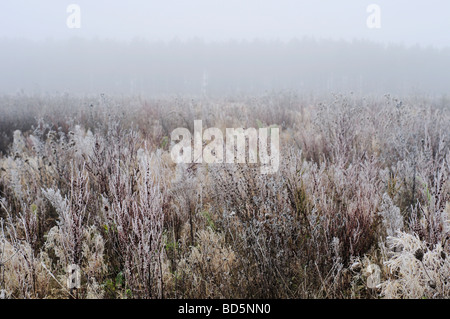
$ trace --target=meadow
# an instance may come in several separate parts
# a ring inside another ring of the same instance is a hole
[[[0,95],[0,292],[4,298],[450,298],[450,99],[421,96],[397,97],[389,95],[359,96],[351,93],[319,96],[280,92],[254,96],[144,98],[140,96],[115,97],[106,95],[83,97],[67,95]],[[170,156],[172,131],[181,127],[193,132],[195,120],[203,120],[203,127],[230,128],[279,127],[280,161],[278,171],[272,174],[261,174],[259,164],[175,164]],[[67,288],[68,268],[71,264],[80,267],[80,289]]]

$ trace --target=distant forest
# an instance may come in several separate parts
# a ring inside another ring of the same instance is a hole
[[[448,93],[450,80],[450,48],[443,49],[380,44],[364,41],[352,41],[317,40],[307,38],[288,42],[274,41],[235,41],[210,43],[197,39],[187,41],[151,42],[139,39],[128,42],[121,42],[113,40],[92,40],[74,39],[66,41],[53,40],[39,41],[0,39],[0,93],[14,94],[18,92],[45,94],[50,93],[92,94],[103,93],[111,94],[170,95],[183,94],[215,96],[241,94],[257,94],[275,90],[287,90],[306,93],[351,92],[366,94],[392,93],[397,94],[423,93],[441,95]]]

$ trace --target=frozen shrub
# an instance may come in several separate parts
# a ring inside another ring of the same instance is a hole
[[[388,236],[393,236],[399,231],[403,229],[404,225],[403,220],[403,216],[402,216],[399,208],[394,205],[391,199],[387,193],[384,193],[382,199],[381,210],[379,213],[383,219],[383,225],[386,230]]]
[[[144,298],[161,297],[162,292],[160,255],[162,247],[162,237],[164,216],[163,212],[164,190],[165,186],[158,175],[158,155],[152,155],[145,153],[141,157],[136,170],[130,175],[124,173],[120,162],[116,163],[115,170],[110,179],[109,184],[111,192],[111,207],[108,214],[108,228],[115,238],[124,270],[125,281],[130,289],[132,296]]]
[[[384,263],[388,272],[388,279],[382,283],[382,296],[389,298],[448,298],[450,290],[448,278],[450,278],[450,263],[448,257],[448,250],[445,249],[442,243],[437,244],[431,247],[422,241],[415,235],[400,232],[394,237],[388,237],[387,250]]]
[[[190,251],[179,262],[176,268],[176,272],[172,276],[172,283],[167,283],[173,287],[173,285],[182,286],[184,291],[183,298],[200,298],[201,296],[205,298],[231,298],[236,287],[232,285],[237,282],[233,280],[236,275],[237,256],[227,244],[223,235],[214,231],[210,228],[198,231],[197,236],[198,245],[191,247]]]
[[[0,138],[0,221],[4,226],[0,258],[7,258],[3,268],[9,277],[0,284],[6,298],[50,298],[71,296],[65,284],[68,264],[77,264],[81,271],[81,289],[76,291],[79,298],[373,298],[448,297],[447,274],[450,234],[450,113],[441,100],[407,97],[401,101],[392,96],[363,98],[355,95],[299,96],[289,93],[211,99],[119,97],[46,97],[30,96],[0,97],[2,112]],[[170,132],[177,127],[185,127],[192,131],[194,119],[203,119],[204,127],[233,128],[266,127],[274,125],[280,128],[280,166],[277,173],[262,176],[258,165],[196,164],[176,165],[170,157]]]
[[[23,299],[36,298],[46,298],[51,292],[51,283],[48,274],[42,264],[45,260],[44,257],[35,257],[35,253],[32,248],[28,243],[17,238],[13,228],[9,226],[6,233],[3,223],[0,223],[0,289],[4,295],[4,298],[19,298]],[[7,235],[13,239],[9,242]]]
[[[82,287],[85,287],[81,293],[75,293],[79,297],[93,298],[103,296],[104,292],[99,285],[98,282],[103,280],[107,271],[107,267],[104,257],[104,245],[103,238],[93,225],[88,228],[84,228],[81,240],[82,242],[81,256],[78,262]],[[67,271],[68,267],[72,263],[67,263],[66,254],[64,244],[65,240],[64,235],[59,227],[55,226],[49,231],[42,256],[46,257],[44,264],[48,272],[61,284],[53,289],[53,293],[62,296],[68,296],[69,293],[74,295],[74,291],[68,291],[66,286],[64,286],[68,275]],[[50,256],[58,258],[55,263]]]
[[[59,217],[56,225],[51,232],[60,233],[57,237],[60,242],[59,245],[62,251],[58,256],[61,263],[65,266],[74,264],[79,266],[82,257],[83,239],[84,228],[88,226],[89,222],[89,213],[87,209],[90,194],[88,187],[87,171],[80,171],[71,179],[71,191],[68,197],[63,198],[59,191],[55,191],[51,189],[44,191],[44,195],[50,202],[57,212]]]

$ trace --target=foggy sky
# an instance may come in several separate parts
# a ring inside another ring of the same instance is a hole
[[[31,93],[48,93],[63,92],[85,94],[113,93],[118,94],[190,94],[199,95],[257,93],[273,90],[293,90],[301,92],[333,92],[354,91],[362,94],[422,92],[432,94],[450,94],[450,1],[446,0],[210,0],[68,0],[0,0],[0,94],[20,92]],[[367,7],[372,3],[381,6],[381,29],[367,28]],[[73,3],[81,7],[81,29],[69,29],[66,23],[68,17],[67,6]]]
[[[450,46],[450,2],[446,0],[338,0],[164,0],[69,0],[19,0],[9,1],[1,0],[0,5],[0,38],[22,38],[35,40],[54,39],[67,39],[73,37],[125,40],[136,38],[168,41],[174,38],[185,40],[195,37],[208,41],[225,41],[229,39],[244,39],[289,40],[293,38],[312,37],[339,40],[365,39],[376,42],[426,46],[431,45],[439,47]],[[366,25],[367,14],[366,9],[371,2],[381,6],[382,29],[368,29]],[[67,14],[66,9],[71,2],[81,6],[81,29],[68,29],[66,25]]]

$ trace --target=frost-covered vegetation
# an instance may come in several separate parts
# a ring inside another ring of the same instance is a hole
[[[4,298],[66,298],[75,294],[66,287],[67,265],[77,264],[81,270],[81,288],[75,293],[80,298],[450,298],[450,101],[416,97],[402,100],[387,96],[361,98],[352,95],[325,97],[301,97],[288,93],[262,96],[214,99],[170,98],[163,99],[119,98],[77,98],[73,97],[5,96],[0,98],[0,288]],[[192,128],[195,119],[202,119],[205,127],[222,128],[276,126],[280,128],[281,159],[278,174],[262,175],[256,165],[197,164],[175,165],[170,158],[170,133],[177,127]]]

